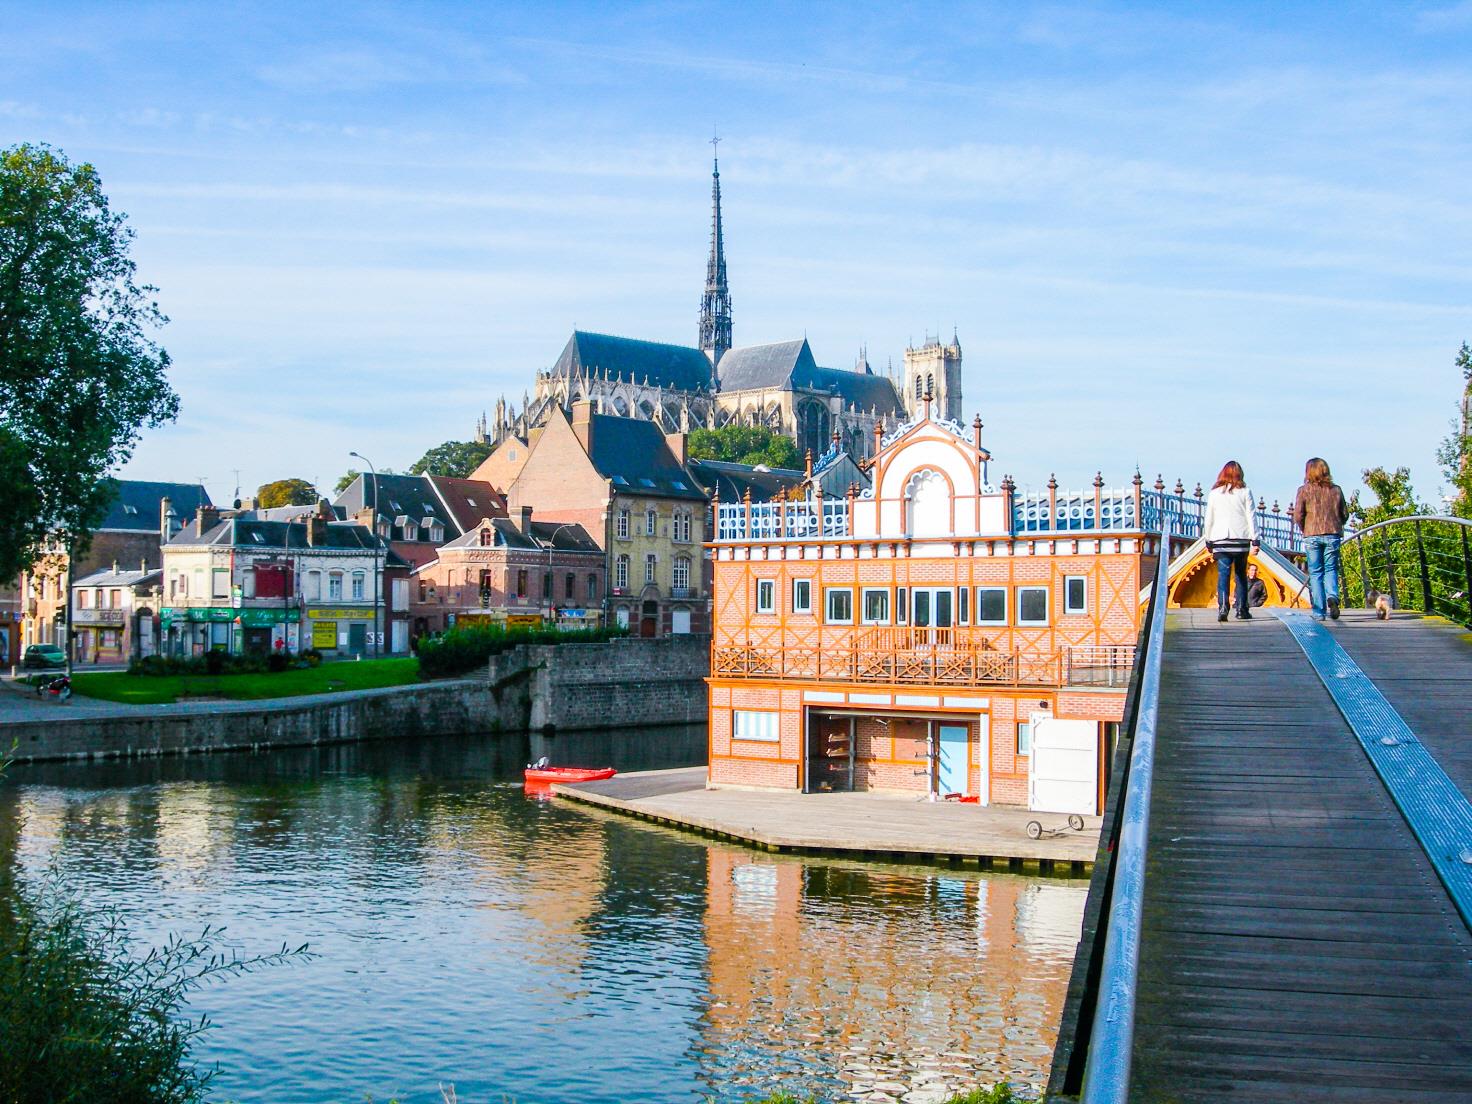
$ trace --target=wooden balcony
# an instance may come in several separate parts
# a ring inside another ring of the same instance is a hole
[[[1133,646],[1066,648],[1050,653],[1004,652],[991,648],[985,641],[968,641],[961,635],[967,631],[947,628],[889,628],[856,635],[844,646],[786,646],[718,645],[713,649],[712,674],[716,677],[950,687],[990,685],[1060,688],[1066,686],[1124,687],[1133,662]]]

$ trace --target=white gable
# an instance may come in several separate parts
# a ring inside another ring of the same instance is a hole
[[[874,483],[855,503],[853,520],[855,537],[886,539],[944,539],[1006,534],[1008,530],[1003,495],[983,484],[985,454],[955,425],[923,419],[915,424],[901,427],[888,437],[873,462]]]

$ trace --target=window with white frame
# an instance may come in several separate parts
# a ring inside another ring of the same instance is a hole
[[[771,579],[759,579],[756,583],[756,612],[762,614],[769,614],[775,612],[775,581]]]
[[[1007,621],[1007,591],[1005,587],[983,586],[976,589],[976,625],[1005,625]]]
[[[811,580],[805,579],[795,579],[792,584],[792,609],[794,613],[810,614],[812,610]]]
[[[1016,754],[1021,755],[1030,755],[1031,747],[1032,725],[1028,722],[1018,722],[1016,728]]]
[[[688,556],[677,556],[673,562],[672,583],[673,588],[677,590],[687,590],[690,586],[690,577],[691,561]]]
[[[890,595],[887,588],[865,588],[862,592],[862,620],[864,624],[887,624],[889,620],[889,607]]]
[[[343,596],[343,576],[341,572],[331,572],[328,576],[328,592],[327,596],[328,600],[341,600]]]
[[[656,582],[657,576],[657,556],[653,553],[647,553],[645,557],[645,580],[646,584],[651,584]]]
[[[621,508],[616,515],[615,532],[616,537],[620,539],[628,539],[630,534],[630,511],[626,508]]]
[[[615,560],[615,587],[619,589],[628,589],[629,583],[630,557],[626,554],[621,554]]]
[[[211,598],[230,598],[230,572],[228,568],[213,568],[212,573],[212,581]]]
[[[970,623],[970,587],[958,588],[956,596],[957,624],[966,625]]]
[[[734,710],[732,715],[733,731],[733,739],[738,740],[775,743],[780,740],[779,725],[779,713],[771,711]]]
[[[1087,612],[1087,580],[1085,575],[1066,575],[1064,579],[1065,614],[1083,614]]]
[[[825,588],[825,600],[826,622],[832,624],[853,624],[853,593],[851,588]]]
[[[364,572],[357,571],[352,574],[350,584],[350,596],[352,600],[362,600],[365,596],[365,583],[366,577]]]
[[[909,615],[908,602],[908,587],[897,587],[895,593],[895,623],[901,625],[907,624]]]
[[[1048,588],[1044,586],[1025,586],[1017,588],[1017,625],[1048,625]]]
[[[645,517],[645,536],[655,536],[657,533],[657,525],[658,515],[655,507],[650,507],[646,510]]]
[[[674,514],[673,523],[673,541],[687,543],[691,540],[692,526],[692,515],[685,511],[679,511]]]

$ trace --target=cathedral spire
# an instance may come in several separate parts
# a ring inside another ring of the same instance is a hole
[[[723,237],[718,157],[713,157],[712,210],[711,246],[700,319],[700,347],[712,361],[712,382],[717,380],[717,367],[722,356],[731,348],[732,338],[731,300],[727,279]],[[720,138],[712,137],[712,146],[717,146]]]

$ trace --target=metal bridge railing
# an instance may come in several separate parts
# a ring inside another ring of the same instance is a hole
[[[1440,615],[1472,627],[1472,520],[1445,515],[1412,515],[1382,521],[1347,534],[1341,546],[1342,574],[1341,584],[1343,604],[1371,607],[1377,594],[1387,595],[1391,606]]]
[[[1100,860],[1096,863],[1078,954],[1075,960],[1046,1099],[1079,1098],[1085,1104],[1122,1104],[1127,1100],[1133,1051],[1136,991],[1143,915],[1149,822],[1168,593],[1169,551],[1173,534],[1168,522],[1161,527],[1156,571],[1125,704],[1123,736],[1101,828]]]

